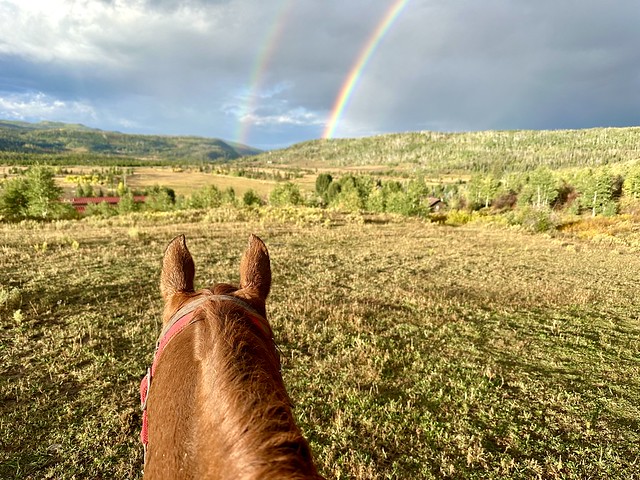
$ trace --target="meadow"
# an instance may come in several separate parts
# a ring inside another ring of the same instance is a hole
[[[40,223],[0,224],[0,478],[40,479],[51,478],[141,478],[139,382],[152,357],[160,320],[159,269],[164,248],[173,237],[184,232],[197,265],[196,280],[201,287],[217,281],[238,281],[238,259],[251,231],[261,236],[270,250],[274,282],[267,310],[282,354],[284,379],[294,403],[294,411],[325,477],[338,479],[479,478],[637,479],[640,454],[640,262],[637,219],[629,219],[625,234],[635,241],[615,242],[615,234],[596,237],[577,230],[534,235],[518,228],[474,222],[459,226],[441,225],[420,219],[385,215],[342,214],[316,209],[221,210],[183,211]]]

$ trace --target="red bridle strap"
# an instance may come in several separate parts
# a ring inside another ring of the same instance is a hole
[[[229,301],[236,304],[248,313],[253,322],[267,337],[273,341],[273,335],[266,318],[241,299],[228,295],[214,295],[205,293],[187,304],[177,311],[163,329],[156,343],[156,348],[152,364],[140,384],[140,396],[143,413],[142,420],[142,429],[140,435],[140,439],[144,447],[145,465],[146,463],[146,451],[148,443],[148,419],[146,405],[153,376],[162,353],[170,341],[187,327],[202,318],[196,315],[204,303],[210,300]]]

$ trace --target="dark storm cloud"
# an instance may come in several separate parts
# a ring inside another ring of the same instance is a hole
[[[455,129],[580,127],[613,124],[638,124],[640,118],[628,115],[640,105],[637,90],[640,64],[636,47],[640,38],[637,28],[638,10],[631,2],[604,5],[600,2],[489,2],[422,3],[422,13],[401,19],[394,34],[390,35],[384,48],[392,48],[396,55],[375,57],[350,110],[353,119],[379,118],[379,130],[428,128]],[[407,95],[401,96],[384,87],[394,83],[392,71]],[[425,32],[414,37],[421,28]]]

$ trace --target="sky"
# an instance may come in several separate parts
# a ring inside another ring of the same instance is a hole
[[[268,150],[318,138],[361,137],[393,132],[587,128],[596,126],[640,126],[640,2],[634,0],[253,0],[0,0],[0,119],[80,123],[97,128],[130,133],[203,136],[235,141]]]

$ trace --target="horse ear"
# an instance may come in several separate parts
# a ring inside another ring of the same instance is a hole
[[[165,301],[177,293],[182,292],[194,292],[195,265],[186,244],[186,240],[184,235],[180,235],[172,240],[165,251],[162,268],[160,284],[160,291]]]
[[[250,237],[248,246],[242,258],[240,269],[240,289],[249,291],[263,300],[266,300],[270,290],[271,282],[271,272],[269,255],[267,248],[262,240],[253,234]]]

